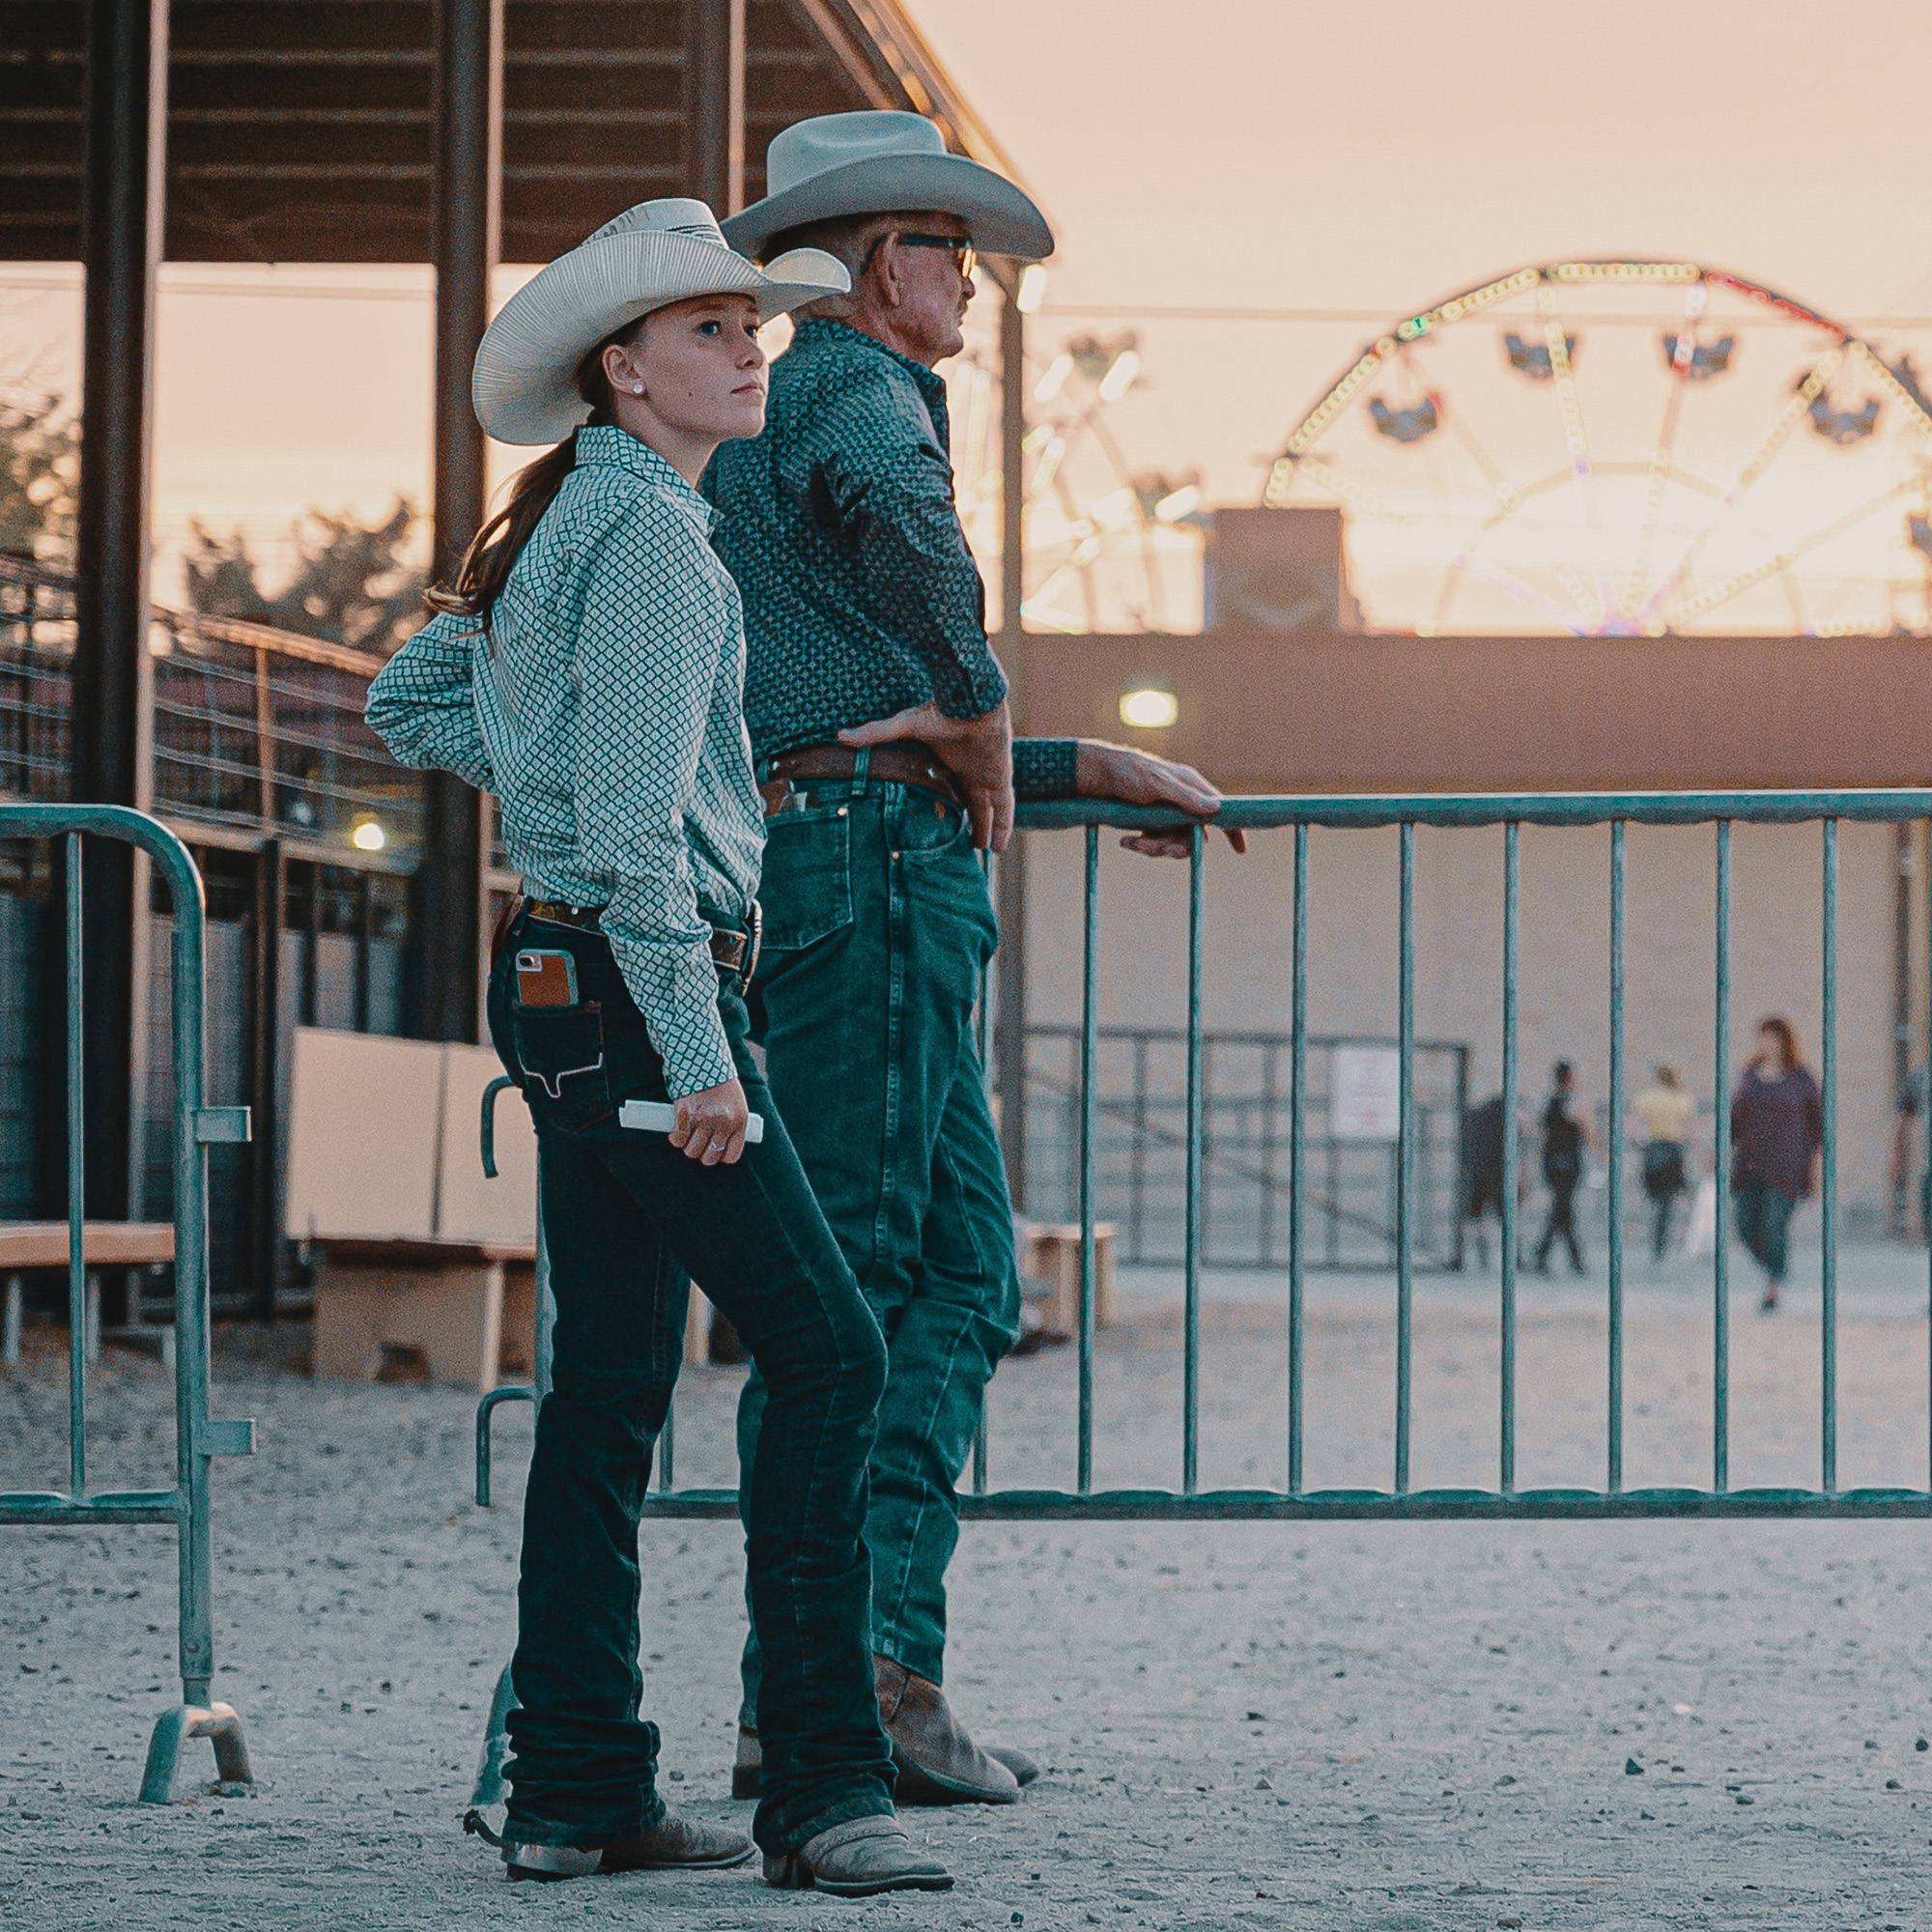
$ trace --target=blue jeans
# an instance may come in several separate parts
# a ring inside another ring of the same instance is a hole
[[[873,1690],[866,1545],[867,1463],[887,1364],[881,1334],[819,1210],[748,1045],[749,1019],[733,981],[721,985],[720,1011],[752,1109],[765,1117],[765,1138],[735,1165],[704,1167],[671,1147],[666,1134],[620,1128],[614,1115],[624,1098],[667,1099],[663,1067],[601,934],[524,918],[513,927],[491,980],[490,1023],[500,1057],[526,1093],[537,1126],[541,1199],[555,1311],[552,1391],[540,1406],[525,1508],[511,1737],[509,1834],[531,1843],[611,1844],[652,1828],[665,1812],[655,1789],[658,1728],[640,1717],[639,1522],[653,1455],[680,1363],[688,1275],[698,1280],[742,1335],[769,1389],[762,1438],[745,1478],[750,1607],[768,1660],[757,1711],[765,1755],[765,1792],[753,1830],[766,1852],[787,1852],[834,1823],[891,1811],[891,1764]],[[579,1003],[566,1008],[522,1009],[514,1002],[514,952],[529,946],[569,951],[577,965]]]
[[[1739,1237],[1764,1269],[1771,1284],[1783,1284],[1788,1268],[1788,1228],[1799,1202],[1775,1185],[1750,1174],[1738,1177],[1733,1189],[1734,1216]]]
[[[998,936],[983,871],[959,811],[928,791],[899,783],[811,782],[807,807],[772,818],[764,870],[765,961],[752,998],[771,1081],[825,1215],[886,1337],[890,1367],[872,1461],[867,1538],[872,1555],[873,1647],[925,1679],[943,1681],[947,1569],[959,1537],[955,1481],[966,1463],[990,1378],[1017,1334],[1019,1299],[1010,1202],[972,1026],[981,977]],[[762,1378],[750,1378],[740,1410],[741,1455],[760,1453],[770,1415]],[[755,1636],[745,1657],[746,1720],[756,1704],[760,1662]]]

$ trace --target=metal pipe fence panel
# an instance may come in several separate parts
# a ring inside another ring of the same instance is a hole
[[[61,1492],[0,1492],[0,1522],[62,1527],[161,1522],[175,1527],[178,1554],[178,1644],[182,1702],[159,1717],[151,1739],[140,1795],[144,1802],[170,1802],[183,1744],[193,1736],[212,1741],[219,1782],[240,1786],[253,1781],[242,1721],[230,1705],[213,1702],[213,1552],[209,1464],[213,1457],[253,1453],[253,1422],[217,1420],[209,1415],[208,1149],[247,1139],[247,1109],[208,1105],[206,1094],[206,910],[201,878],[185,847],[159,822],[123,807],[0,803],[0,840],[61,841],[65,876],[63,944],[64,1016],[39,1015],[41,1036],[63,1038],[68,1243],[68,1484]],[[88,839],[121,840],[148,854],[171,899],[170,980],[173,1105],[171,1113],[176,1467],[170,1487],[101,1492],[88,1483],[89,1293],[85,1203],[88,1128],[83,1100],[81,1015],[87,994],[82,915]]]
[[[1276,979],[1289,1022],[1285,1034],[1228,1035],[1206,1025],[1205,840],[1193,838],[1182,908],[1170,937],[1186,1009],[1167,1029],[1102,1026],[1096,985],[1110,955],[1097,856],[1100,828],[1143,829],[1148,813],[1086,800],[1022,809],[1030,834],[1071,829],[1083,838],[1077,1024],[1034,1030],[1030,1186],[1058,1167],[1065,1180],[1029,1203],[1036,1216],[1062,1208],[1078,1233],[1064,1481],[1040,1480],[1052,1445],[1000,1439],[996,1381],[987,1459],[977,1458],[967,1514],[1015,1519],[1510,1519],[1932,1516],[1932,1484],[1923,1468],[1897,1482],[1847,1484],[1839,1109],[1846,995],[1838,936],[1846,826],[1932,821],[1932,790],[1240,799],[1225,809],[1228,823],[1289,836],[1230,864],[1283,866],[1291,910]],[[1521,1184],[1535,1147],[1513,1129],[1499,1136],[1501,1255],[1481,1278],[1432,1273],[1461,1223],[1469,1042],[1422,1038],[1417,1010],[1428,944],[1418,908],[1431,834],[1450,828],[1492,832],[1501,922],[1472,941],[1493,965],[1501,1037],[1480,1044],[1500,1067],[1501,1119],[1521,1118],[1525,918],[1539,909],[1525,875],[1523,833],[1527,828],[1569,827],[1592,842],[1606,884],[1594,938],[1607,1020],[1606,1275],[1587,1288],[1599,1352],[1584,1378],[1550,1386],[1540,1322],[1545,1303],[1521,1280]],[[1730,1094],[1735,1077],[1734,847],[1757,826],[1815,824],[1822,1134],[1817,1151],[1820,1256],[1813,1479],[1740,1485],[1733,1441],[1737,1345],[1728,1242],[1737,1198]],[[1312,1483],[1314,1406],[1327,1398],[1320,1323],[1317,1282],[1341,1215],[1320,1196],[1349,1153],[1333,1123],[1336,1039],[1311,1037],[1311,845],[1373,828],[1396,828],[1393,913],[1384,941],[1394,980],[1392,1052],[1394,1114],[1370,1273],[1348,1292],[1381,1326],[1350,1369],[1349,1402],[1380,1378],[1380,1395],[1327,1416],[1382,1448],[1380,1482]],[[1707,929],[1717,1226],[1704,1292],[1660,1305],[1634,1278],[1624,1218],[1635,1207],[1622,1122],[1630,1100],[1632,918],[1642,908],[1630,865],[1634,828],[1703,827],[1713,924]],[[1440,1447],[1434,1333],[1451,1293],[1463,1313],[1492,1309],[1494,1423],[1486,1480],[1430,1480]],[[1643,1481],[1633,1429],[1648,1412],[1634,1338],[1663,1322],[1670,1350],[1708,1382],[1709,1438],[1703,1480]],[[1236,1267],[1265,1287],[1282,1324],[1274,1400],[1228,1415],[1222,1390],[1257,1386],[1255,1363],[1233,1353],[1211,1281],[1226,1253],[1236,1173],[1245,1189],[1282,1205],[1281,1224],[1264,1236],[1251,1217]],[[1592,1480],[1525,1482],[1528,1398],[1602,1415]],[[1111,1221],[1121,1263],[1162,1275],[1176,1294],[1167,1316],[1137,1314],[1124,1340],[1096,1333],[1102,1233]],[[1175,1436],[1147,1406],[1124,1412],[1102,1386],[1122,1354],[1160,1353],[1171,1376]],[[653,1492],[653,1515],[724,1515],[736,1506],[729,1488],[685,1485]],[[1265,1453],[1280,1457],[1276,1481],[1220,1479],[1227,1456],[1259,1472]],[[1918,1352],[1932,1366],[1932,1311],[1919,1299]],[[1143,926],[1132,934],[1137,958],[1158,941]],[[1147,1154],[1157,1145],[1171,1165],[1156,1177]],[[1249,1055],[1238,1094],[1227,1069]],[[1018,1469],[1001,1488],[982,1477]]]

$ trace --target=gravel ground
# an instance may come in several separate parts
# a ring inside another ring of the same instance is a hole
[[[218,1691],[245,1714],[263,1784],[250,1800],[213,1798],[198,1745],[172,1810],[132,1803],[149,1723],[170,1693],[173,1547],[165,1531],[0,1531],[0,1925],[140,1932],[188,1921],[284,1928],[571,1927],[612,1920],[661,1928],[1291,1926],[1333,1932],[1453,1932],[1483,1927],[1932,1927],[1922,1876],[1932,1839],[1932,1713],[1924,1696],[1932,1527],[1922,1523],[972,1525],[955,1567],[952,1698],[976,1730],[1037,1749],[1048,1770],[1021,1807],[915,1815],[961,1880],[952,1894],[849,1904],[766,1891],[749,1872],[508,1889],[490,1857],[457,1831],[492,1684],[510,1642],[517,1503],[528,1411],[500,1418],[501,1506],[480,1513],[468,1500],[470,1401],[461,1390],[312,1383],[278,1359],[300,1343],[224,1337],[215,1407],[260,1418],[261,1453],[218,1467]],[[725,1795],[741,1620],[738,1542],[729,1524],[664,1522],[646,1529],[646,1669],[674,1799],[706,1817],[744,1815]],[[1924,1483],[1927,1429],[1923,1261],[1876,1249],[1847,1259],[1842,1344],[1843,1481]],[[1326,1278],[1311,1293],[1307,1434],[1310,1485],[1386,1483],[1392,1425],[1388,1284]],[[1630,1291],[1628,1482],[1702,1481],[1708,1467],[1709,1291],[1683,1264]],[[1604,1290],[1593,1280],[1524,1291],[1520,1480],[1602,1481]],[[1279,1482],[1285,1455],[1279,1287],[1217,1276],[1204,1311],[1202,1480]],[[1416,1482],[1491,1482],[1495,1455],[1495,1293],[1478,1282],[1423,1284],[1416,1318]],[[1172,1279],[1137,1277],[1095,1362],[1098,1482],[1171,1482],[1178,1467],[1179,1388]],[[1815,1293],[1762,1321],[1741,1282],[1735,1313],[1733,1482],[1812,1481],[1817,1460]],[[1059,1481],[1071,1466],[1073,1362],[1065,1350],[1008,1367],[995,1401],[994,1482]],[[107,1488],[166,1466],[169,1391],[154,1363],[111,1353],[96,1383],[98,1484]],[[60,1362],[44,1352],[0,1382],[0,1487],[49,1484],[64,1461]],[[679,1481],[721,1477],[734,1375],[699,1371],[680,1397]]]

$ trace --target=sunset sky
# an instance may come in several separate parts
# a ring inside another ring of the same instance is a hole
[[[1034,339],[1045,357],[1071,332],[1140,326],[1145,380],[1109,416],[1129,469],[1204,470],[1208,500],[1253,501],[1283,436],[1381,322],[1521,262],[1627,251],[1739,270],[1931,360],[1932,269],[1922,239],[1924,92],[1932,25],[1921,0],[1865,0],[1855,10],[1786,0],[1625,0],[1616,9],[1539,11],[1492,0],[1356,7],[1232,0],[908,0],[913,14],[1055,219],[1063,241]],[[161,319],[156,511],[164,556],[191,518],[246,529],[268,555],[292,517],[310,504],[378,513],[397,492],[422,497],[427,474],[429,312],[425,270],[228,268],[169,268]],[[71,387],[78,335],[72,271],[0,266],[0,378],[11,386]],[[1518,454],[1501,429],[1504,466],[1535,469],[1561,444]],[[1169,308],[1343,313],[1170,318]],[[1739,438],[1762,431],[1739,401]]]

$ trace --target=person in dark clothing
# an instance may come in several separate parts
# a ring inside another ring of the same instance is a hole
[[[1776,1309],[1788,1267],[1788,1229],[1798,1204],[1812,1193],[1824,1128],[1822,1093],[1805,1063],[1796,1030],[1787,1018],[1773,1014],[1760,1023],[1758,1050],[1747,1066],[1731,1100],[1732,1186],[1737,1235],[1767,1273],[1761,1307],[1766,1313]]]
[[[1548,1218],[1537,1248],[1534,1264],[1539,1273],[1548,1274],[1551,1248],[1559,1237],[1566,1243],[1575,1273],[1584,1274],[1585,1264],[1574,1221],[1574,1198],[1583,1177],[1583,1154],[1589,1139],[1587,1126],[1575,1116],[1575,1070],[1570,1061],[1558,1060],[1552,1069],[1552,1089],[1542,1115],[1542,1169],[1551,1198]]]
[[[1498,1093],[1470,1110],[1465,1117],[1463,1151],[1463,1210],[1465,1219],[1472,1224],[1480,1266],[1489,1265],[1488,1218],[1492,1212],[1500,1219],[1503,1208],[1505,1151],[1503,1096]]]

